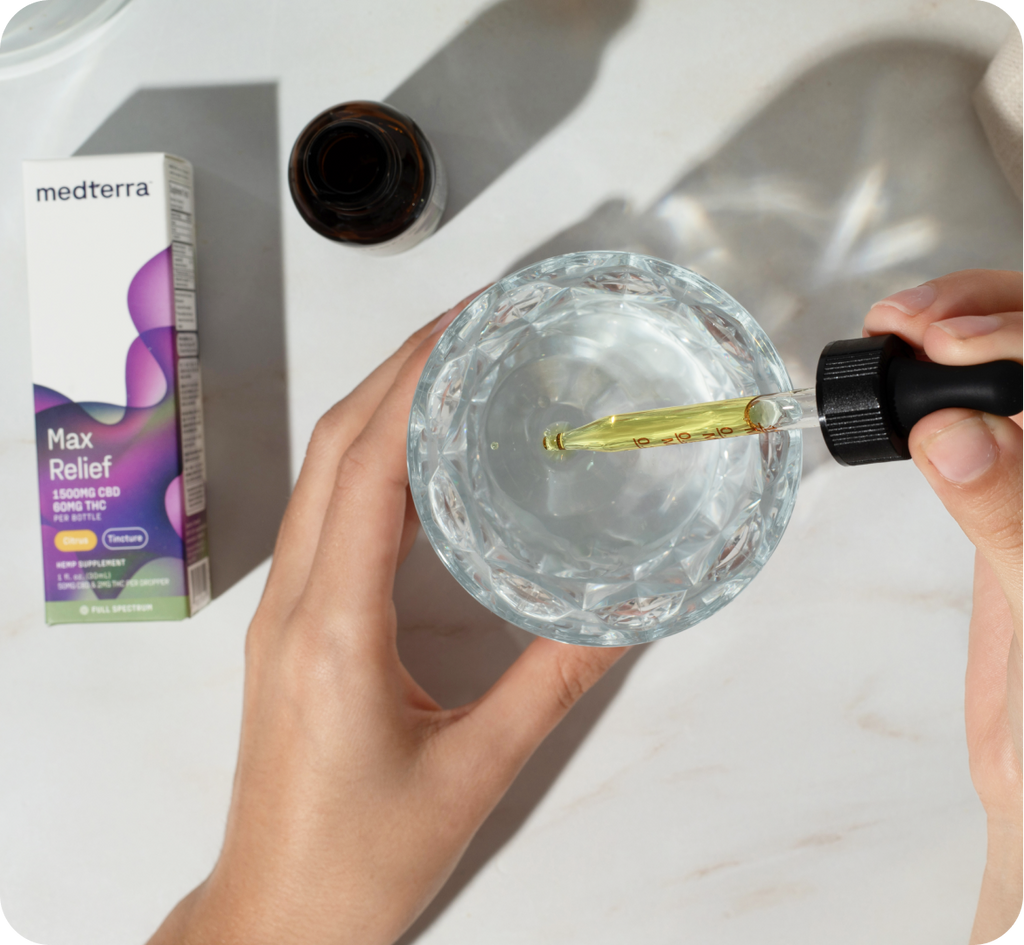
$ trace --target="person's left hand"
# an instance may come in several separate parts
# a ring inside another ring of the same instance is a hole
[[[223,851],[210,877],[179,904],[151,940],[151,945],[173,942],[387,945],[400,935],[438,892],[477,830],[537,746],[577,700],[621,656],[623,649],[575,647],[537,638],[483,698],[456,709],[444,710],[414,681],[398,659],[392,591],[397,567],[410,549],[419,525],[407,486],[406,431],[413,390],[440,331],[470,299],[420,331],[318,422],[282,525],[267,586],[248,635],[241,744]]]

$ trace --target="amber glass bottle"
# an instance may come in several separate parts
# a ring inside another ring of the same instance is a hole
[[[339,242],[385,254],[401,252],[420,242],[438,227],[448,192],[444,171],[428,140],[411,119],[386,105],[365,100],[340,104],[315,117],[302,131],[293,147],[289,167],[289,184],[294,203],[307,223],[320,234]]]

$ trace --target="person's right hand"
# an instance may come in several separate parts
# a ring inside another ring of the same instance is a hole
[[[988,855],[971,943],[990,942],[1011,926],[1021,909],[1022,671],[1022,417],[1004,418],[962,409],[946,409],[925,417],[912,429],[909,444],[912,457],[942,502],[976,547],[973,600],[965,690],[966,729],[972,779],[988,817]],[[1022,275],[1018,272],[966,269],[898,293],[874,305],[865,319],[865,335],[896,333],[927,358],[941,364],[964,365],[1007,359],[1022,361]]]

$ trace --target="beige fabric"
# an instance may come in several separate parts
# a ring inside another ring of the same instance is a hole
[[[990,65],[974,96],[974,104],[997,160],[1018,197],[1022,197],[1022,128],[1024,124],[1022,113],[1022,38],[1016,28],[1011,28],[1010,35]]]

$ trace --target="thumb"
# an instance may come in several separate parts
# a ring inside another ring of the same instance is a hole
[[[1021,627],[1022,561],[1022,431],[1011,419],[960,409],[946,409],[923,418],[912,430],[909,443],[913,459],[947,509],[994,571],[1011,609],[1018,635]]]

